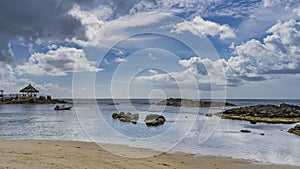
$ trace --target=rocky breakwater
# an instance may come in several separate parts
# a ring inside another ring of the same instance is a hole
[[[275,123],[285,123],[287,124],[300,122],[300,106],[292,105],[283,103],[278,106],[276,105],[259,105],[243,107],[230,109],[220,113],[215,114],[221,117],[221,118],[237,120],[245,120],[249,121],[254,124],[258,122]]]
[[[300,124],[298,124],[293,128],[289,129],[288,132],[295,134],[300,136]]]
[[[204,100],[196,101],[187,99],[177,98],[169,98],[165,100],[163,100],[157,103],[157,105],[162,105],[178,107],[182,106],[185,107],[214,107],[231,106],[237,106],[233,104],[228,102],[209,101]]]

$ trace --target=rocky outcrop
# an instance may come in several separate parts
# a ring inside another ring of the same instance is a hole
[[[249,121],[253,124],[258,123],[256,122],[277,123],[295,123],[300,122],[300,106],[292,105],[283,103],[278,106],[276,105],[259,105],[243,107],[230,109],[220,113],[215,114],[223,118],[230,119],[241,120],[245,120]]]
[[[19,99],[13,99],[4,101],[0,101],[0,104],[67,104],[68,102],[63,100],[53,99],[47,99],[33,98],[29,98],[27,99],[23,99],[17,100]]]
[[[289,129],[288,132],[295,134],[300,136],[300,124],[298,124],[293,128]]]
[[[179,107],[181,106],[186,107],[214,107],[231,106],[236,106],[233,104],[228,102],[224,102],[208,101],[201,100],[199,101],[195,101],[186,99],[176,98],[168,98],[170,99],[163,100],[157,103],[157,105],[163,105]]]
[[[119,121],[124,122],[130,122],[134,124],[136,124],[139,118],[139,114],[135,114],[129,113],[125,114],[124,112],[120,112],[118,115],[118,113],[114,113],[112,114],[112,118],[117,119],[119,119]]]
[[[164,117],[164,116],[156,114],[151,114],[147,115],[144,121],[145,122],[147,126],[156,126],[164,124],[164,123],[166,120]]]
[[[119,112],[121,113],[113,113],[112,116],[113,119],[117,119],[122,122],[130,122],[134,124],[136,124],[139,118],[139,114],[135,114],[129,113],[125,114],[124,112]],[[145,122],[147,126],[156,126],[164,124],[164,123],[166,120],[163,116],[155,114],[150,114],[148,115],[147,115],[144,121]]]

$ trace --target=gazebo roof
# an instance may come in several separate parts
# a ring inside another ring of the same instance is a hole
[[[32,86],[30,83],[28,86],[27,86],[21,90],[19,91],[21,92],[34,93],[39,93],[39,91],[33,87]]]

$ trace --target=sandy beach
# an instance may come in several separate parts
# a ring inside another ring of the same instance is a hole
[[[98,168],[111,168],[118,169],[116,168],[135,169],[145,168],[154,169],[168,168],[185,169],[191,169],[195,168],[200,169],[258,169],[299,169],[299,166],[288,166],[264,164],[259,164],[251,161],[234,159],[225,157],[205,156],[198,157],[190,154],[179,153],[171,154],[162,153],[148,158],[129,158],[116,155],[105,150],[96,144],[87,142],[65,141],[32,140],[20,140],[16,141],[6,140],[0,140],[0,152],[1,156],[0,161],[0,168],[32,168],[30,169],[39,168],[85,168],[89,169]],[[127,146],[119,145],[106,145],[125,152],[139,155],[146,154],[152,154],[153,151],[145,149],[132,148]]]

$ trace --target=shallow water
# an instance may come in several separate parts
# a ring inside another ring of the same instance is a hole
[[[64,111],[56,111],[53,109],[55,105],[0,105],[0,138],[7,139],[44,139],[67,140],[92,141],[103,143],[125,144],[127,145],[171,152],[180,151],[201,155],[219,155],[260,161],[270,163],[300,165],[300,137],[287,132],[287,130],[296,124],[267,124],[263,123],[251,124],[245,121],[231,120],[221,119],[215,116],[210,118],[205,116],[206,113],[212,113],[222,111],[222,109],[196,108],[186,108],[158,106],[150,104],[158,100],[153,100],[149,102],[146,100],[115,100],[115,104],[110,100],[79,100],[74,102],[73,109]],[[119,111],[139,113],[140,117],[136,125],[129,123],[122,123],[111,118],[111,114]],[[300,105],[300,100],[228,100],[240,106],[258,104],[279,104],[283,102]],[[164,125],[156,127],[147,127],[143,122],[143,120],[148,113],[156,113],[164,115],[167,120]],[[251,133],[240,133],[241,129],[251,130]]]

